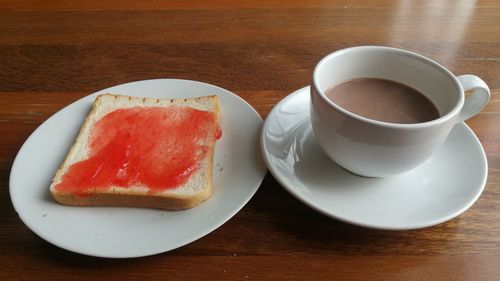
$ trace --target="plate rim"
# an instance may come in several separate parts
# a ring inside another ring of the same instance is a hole
[[[454,126],[462,126],[467,132],[478,146],[480,150],[480,154],[481,162],[484,164],[485,168],[481,176],[481,182],[477,184],[477,191],[470,198],[468,202],[447,216],[432,220],[426,223],[416,224],[410,224],[403,226],[393,226],[372,224],[357,221],[341,215],[336,214],[316,204],[309,198],[303,196],[292,187],[288,186],[287,182],[283,180],[284,175],[277,170],[268,157],[268,151],[266,143],[265,131],[279,107],[295,97],[310,89],[310,86],[305,86],[290,93],[272,108],[265,121],[262,127],[260,137],[261,152],[264,160],[269,171],[278,182],[294,197],[307,206],[324,215],[342,222],[361,227],[382,230],[396,231],[420,229],[437,225],[453,219],[457,217],[470,208],[479,198],[484,191],[487,182],[488,172],[488,163],[485,151],[479,139],[468,125],[464,122],[459,122]]]
[[[186,79],[168,78],[158,78],[133,81],[115,85],[99,90],[93,92],[74,101],[55,112],[35,128],[24,141],[16,154],[10,169],[8,181],[10,201],[16,213],[25,226],[39,237],[44,240],[57,247],[72,252],[88,256],[104,258],[136,258],[150,256],[168,252],[187,245],[196,241],[211,233],[229,221],[243,209],[254,196],[262,184],[268,169],[263,159],[255,158],[255,164],[260,167],[256,171],[261,172],[259,179],[256,182],[242,201],[239,207],[229,212],[217,223],[213,224],[209,227],[195,235],[184,239],[180,242],[168,247],[160,247],[155,251],[143,252],[140,254],[119,254],[115,252],[105,254],[100,252],[98,253],[69,245],[64,244],[44,233],[30,222],[30,218],[26,217],[18,203],[16,193],[13,189],[14,176],[20,161],[18,157],[27,146],[31,139],[40,131],[44,129],[44,126],[53,119],[61,112],[67,110],[86,99],[89,99],[116,87],[126,87],[135,84],[165,82],[163,83],[176,82],[191,84],[197,84],[206,87],[215,88],[233,98],[235,98],[238,103],[242,103],[258,120],[260,127],[255,130],[259,133],[256,136],[257,140],[263,125],[263,119],[254,107],[245,100],[236,94],[224,88],[208,83],[200,81]],[[260,149],[260,144],[255,145]]]

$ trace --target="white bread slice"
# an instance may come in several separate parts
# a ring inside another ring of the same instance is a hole
[[[218,96],[207,96],[195,98],[177,99],[151,99],[109,94],[105,94],[97,97],[90,112],[81,128],[79,133],[66,158],[56,173],[49,190],[55,200],[61,204],[77,206],[123,206],[156,208],[174,210],[186,209],[196,206],[210,197],[212,190],[212,167],[215,145],[215,137],[208,145],[208,150],[198,169],[193,173],[183,185],[153,193],[149,192],[151,190],[146,186],[132,186],[128,187],[110,186],[104,190],[96,189],[88,196],[82,196],[71,192],[58,190],[56,186],[61,182],[64,175],[73,164],[88,158],[88,149],[92,126],[105,115],[118,109],[123,109],[135,107],[167,107],[172,105],[213,112],[215,116],[214,135],[217,129],[220,116],[220,101]]]

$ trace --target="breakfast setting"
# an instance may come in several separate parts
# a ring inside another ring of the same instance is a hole
[[[404,0],[322,1],[53,1],[4,1],[0,3],[0,78],[3,179],[1,280],[491,280],[500,275],[500,130],[499,83],[500,71],[500,5],[495,1],[408,1]]]

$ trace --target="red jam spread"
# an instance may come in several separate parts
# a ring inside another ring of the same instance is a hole
[[[220,126],[218,126],[215,134],[215,139],[218,140],[222,137],[222,130]]]
[[[149,187],[151,193],[174,188],[186,183],[189,178],[199,167],[207,152],[212,141],[219,136],[214,113],[195,109],[188,107],[168,106],[170,107],[137,107],[126,109],[119,109],[107,114],[95,123],[91,129],[88,158],[72,165],[55,188],[60,191],[68,191],[81,196],[88,195],[97,189],[105,189],[110,186],[127,187],[140,185]]]

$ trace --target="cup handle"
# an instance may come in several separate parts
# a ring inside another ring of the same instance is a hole
[[[456,77],[462,86],[464,92],[472,90],[472,94],[465,99],[464,105],[458,117],[457,122],[461,122],[466,120],[472,117],[481,111],[485,107],[488,102],[490,98],[490,90],[486,83],[480,78],[477,76],[468,74],[466,75],[461,75]]]

